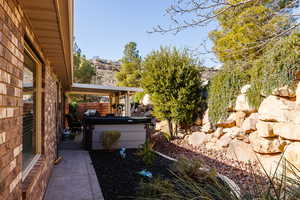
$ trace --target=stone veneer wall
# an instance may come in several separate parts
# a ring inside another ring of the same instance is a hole
[[[8,200],[13,199],[39,200],[43,198],[44,193],[56,154],[56,110],[57,90],[56,79],[47,60],[42,61],[47,64],[43,67],[43,83],[44,93],[42,94],[44,102],[42,102],[42,127],[42,154],[40,158],[24,181],[22,181],[22,85],[24,54],[24,36],[26,34],[38,52],[42,54],[42,52],[27,20],[20,5],[18,0],[0,0],[0,199]]]

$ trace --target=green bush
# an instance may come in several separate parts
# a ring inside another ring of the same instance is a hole
[[[213,78],[209,87],[208,98],[209,116],[213,123],[217,123],[220,120],[225,120],[228,116],[228,108],[234,106],[236,98],[238,95],[242,86],[246,84],[250,79],[248,75],[243,70],[238,68],[232,69],[226,66],[218,72]]]
[[[154,143],[147,139],[144,144],[141,145],[139,150],[138,150],[136,154],[139,156],[142,156],[143,160],[146,165],[152,165],[155,159],[155,155],[156,156],[153,150],[154,144]]]
[[[286,86],[294,87],[295,72],[300,70],[299,59],[300,61],[300,33],[296,32],[279,40],[275,43],[270,44],[266,46],[266,51],[257,59],[253,61],[249,61],[245,63],[241,63],[234,67],[225,65],[213,78],[210,85],[208,103],[210,120],[215,123],[228,117],[228,107],[234,104],[242,86],[246,84],[251,84],[251,88],[248,90],[247,95],[250,105],[257,109],[264,97],[270,95],[275,88]]]
[[[103,144],[104,148],[109,149],[111,149],[113,145],[117,142],[121,135],[120,131],[111,130],[109,131],[104,131],[102,132],[103,140]]]
[[[250,190],[241,192],[237,191],[218,177],[216,172],[214,169],[208,170],[199,169],[203,166],[201,161],[193,159],[181,158],[169,169],[173,177],[165,178],[158,177],[148,182],[141,182],[137,194],[139,200],[155,200],[159,199],[186,200],[200,200],[204,199],[211,200],[295,200],[300,199],[300,170],[286,160],[281,160],[278,164],[274,173],[270,174],[265,171],[266,184],[262,184],[257,181]],[[256,171],[252,171],[251,174],[255,175]]]

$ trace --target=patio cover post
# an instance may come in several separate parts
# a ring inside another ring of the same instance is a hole
[[[127,91],[125,94],[125,115],[127,116],[131,116],[130,107],[129,94]]]

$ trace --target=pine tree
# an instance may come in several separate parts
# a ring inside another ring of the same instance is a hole
[[[140,86],[141,72],[141,58],[137,49],[137,45],[135,42],[131,42],[127,44],[126,44],[123,52],[124,56],[121,60],[121,66],[120,71],[116,74],[116,78],[118,82],[117,84],[118,86],[133,87],[138,87]]]

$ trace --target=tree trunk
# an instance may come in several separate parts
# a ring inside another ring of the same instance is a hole
[[[173,139],[174,136],[173,131],[173,127],[172,122],[169,118],[167,121],[168,121],[168,125],[169,133],[172,139]]]

